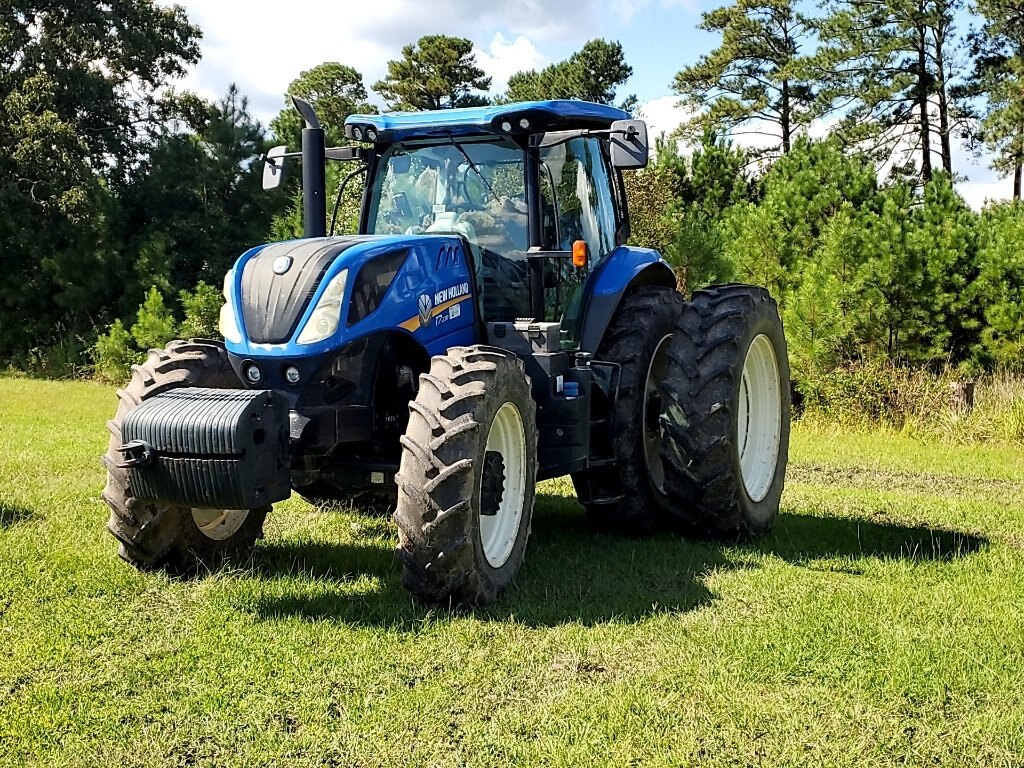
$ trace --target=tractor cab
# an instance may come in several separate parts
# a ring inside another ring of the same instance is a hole
[[[445,234],[461,236],[470,247],[484,322],[517,318],[564,322],[566,341],[575,341],[582,284],[594,265],[628,238],[628,219],[620,169],[647,164],[646,126],[620,110],[598,105],[551,102],[490,108],[381,116],[353,115],[345,124],[348,137],[376,140],[361,228],[367,234]]]
[[[345,136],[373,146],[326,149],[326,158],[362,160],[367,175],[360,222],[360,234],[397,236],[438,235],[459,237],[467,247],[482,323],[528,318],[538,322],[559,322],[561,339],[568,349],[579,343],[583,284],[600,260],[625,243],[630,232],[621,169],[646,166],[648,150],[645,124],[620,110],[602,105],[561,100],[466,109],[379,115],[353,115],[346,120]],[[307,121],[302,154],[304,165],[316,169],[322,136],[311,110],[296,102]],[[268,186],[280,184],[279,167],[285,148],[279,148],[269,159]],[[307,176],[303,175],[307,203],[324,197],[316,188],[321,180]],[[320,212],[307,210],[307,237],[319,236]]]

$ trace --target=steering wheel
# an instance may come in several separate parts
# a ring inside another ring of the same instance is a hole
[[[482,205],[471,201],[451,204],[446,207],[459,213],[463,213],[473,211],[486,211],[486,208]]]

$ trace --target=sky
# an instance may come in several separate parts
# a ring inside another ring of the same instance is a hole
[[[618,94],[635,94],[641,103],[640,112],[655,135],[673,130],[683,117],[669,86],[675,73],[715,47],[716,37],[698,29],[701,13],[723,3],[710,0],[521,0],[517,2],[481,2],[477,0],[383,0],[329,3],[318,0],[291,0],[284,4],[262,0],[175,0],[184,6],[191,21],[203,30],[203,58],[180,85],[210,99],[219,98],[233,81],[248,98],[252,112],[265,124],[284,106],[284,92],[299,73],[325,61],[339,61],[360,71],[368,88],[385,74],[388,59],[400,58],[401,47],[426,34],[447,34],[473,40],[478,64],[493,79],[491,93],[502,93],[511,74],[562,60],[596,37],[619,41],[634,74]],[[954,159],[956,172],[967,177],[957,188],[975,209],[987,199],[1009,198],[1013,183],[990,172],[983,161],[975,163],[962,149]]]

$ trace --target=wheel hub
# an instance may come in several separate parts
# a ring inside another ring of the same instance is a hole
[[[509,559],[517,540],[525,503],[526,491],[526,436],[521,414],[514,404],[506,402],[498,410],[491,424],[481,468],[479,512],[479,533],[485,559],[492,568],[500,568]]]
[[[746,493],[753,502],[760,502],[766,497],[774,479],[778,461],[782,427],[782,394],[778,363],[773,345],[766,335],[761,334],[755,338],[748,349],[739,388],[737,408],[737,444],[741,473]]]
[[[645,464],[651,484],[660,493],[664,493],[665,474],[660,454],[663,436],[661,384],[664,378],[667,367],[667,354],[672,335],[668,334],[659,341],[649,364],[645,384],[643,415],[643,439]]]
[[[223,541],[234,535],[244,523],[248,515],[248,510],[239,509],[229,510],[208,509],[192,508],[191,513],[194,522],[202,535],[214,541]]]

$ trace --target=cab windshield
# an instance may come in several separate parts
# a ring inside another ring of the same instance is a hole
[[[447,139],[434,143],[393,144],[381,156],[370,198],[368,234],[453,234],[463,237],[469,244],[483,295],[485,317],[523,317],[529,313],[528,293],[522,289],[527,279],[528,218],[525,190],[524,150],[510,141],[491,137],[483,140]]]
[[[527,212],[525,198],[524,151],[511,142],[477,141],[451,141],[439,144],[406,146],[401,144],[392,145],[383,155],[371,199],[370,234],[460,233],[477,246],[503,253],[527,248]]]

